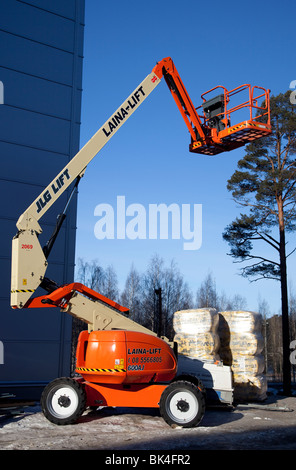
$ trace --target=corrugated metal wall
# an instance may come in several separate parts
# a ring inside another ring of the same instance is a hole
[[[58,308],[13,310],[9,306],[10,287],[11,241],[16,232],[16,221],[22,213],[75,154],[79,149],[84,23],[84,0],[7,0],[0,3],[0,79],[4,88],[4,103],[0,105],[0,156],[1,160],[0,183],[0,221],[1,233],[0,256],[0,336],[2,355],[0,359],[0,396],[5,392],[13,393],[18,397],[37,399],[45,383],[53,379],[70,373],[71,317],[61,314]],[[46,276],[61,284],[73,281],[74,271],[76,218],[76,198],[71,204],[65,223],[50,256]],[[54,227],[57,215],[62,211],[69,192],[65,192],[40,221],[43,232],[40,238],[41,246],[48,240]],[[44,291],[37,292],[40,296]]]

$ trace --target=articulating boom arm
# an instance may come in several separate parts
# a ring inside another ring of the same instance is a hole
[[[153,70],[159,78],[165,77],[164,78],[168,86],[180,112],[190,133],[192,139],[196,140],[198,136],[205,144],[207,141],[206,136],[203,129],[201,121],[177,70],[173,62],[170,58],[166,58],[159,62]]]
[[[130,319],[125,316],[128,314],[128,309],[122,306],[80,283],[75,282],[58,288],[49,294],[29,299],[26,306],[28,308],[53,307],[59,307],[61,311],[68,313],[73,316],[82,320],[87,323],[89,331],[95,330],[116,329],[127,329],[131,331],[137,331],[157,336],[157,334]],[[168,338],[164,338],[169,343]]]
[[[106,144],[117,131],[143,102],[156,87],[160,82],[161,78],[164,77],[170,89],[178,107],[191,134],[194,139],[196,136],[192,127],[196,127],[201,138],[205,140],[205,136],[202,129],[200,120],[173,62],[171,58],[166,58],[157,64],[152,71],[127,99],[73,158],[56,177],[32,203],[20,217],[16,224],[19,231],[20,230],[32,229],[39,233],[43,232],[38,223],[39,220],[69,186],[78,178],[82,177],[87,166]],[[193,121],[191,125],[189,118]]]
[[[43,232],[38,222],[41,218],[70,185],[74,184],[75,189],[87,166],[117,131],[144,101],[160,82],[164,74],[174,97],[178,96],[177,103],[187,125],[188,119],[184,107],[188,106],[194,114],[194,108],[171,59],[167,57],[157,64],[152,71],[115,112],[111,116],[96,133],[61,171],[57,176],[32,203],[19,218],[16,224],[18,231],[12,242],[11,304],[15,308],[24,308],[35,291],[41,284],[45,285],[44,276],[48,264],[47,259],[60,227],[65,217],[66,209],[59,217],[57,227],[51,239],[42,250],[37,236]],[[178,77],[173,80],[171,76]],[[198,122],[194,122],[197,127]]]
[[[44,276],[47,266],[47,257],[61,225],[65,217],[65,212],[60,216],[56,232],[47,246],[42,250],[38,238],[42,231],[38,221],[71,184],[77,185],[87,166],[117,131],[143,102],[160,82],[160,78],[152,71],[145,79],[103,125],[85,145],[61,171],[57,176],[32,203],[16,222],[18,231],[12,242],[12,263],[11,286],[11,306],[15,308],[23,308],[32,295],[44,280]]]
[[[216,99],[214,109],[211,102],[207,101],[205,108],[209,115],[209,110],[215,109],[215,115],[202,120],[192,102],[171,58],[161,60],[152,71],[63,169],[57,176],[32,203],[19,218],[16,225],[18,230],[12,242],[11,301],[11,307],[16,308],[33,307],[29,300],[40,285],[50,293],[58,287],[46,280],[47,259],[60,228],[66,216],[67,204],[63,213],[59,216],[56,228],[51,238],[45,247],[41,247],[38,238],[42,231],[39,222],[41,218],[71,184],[73,186],[70,199],[74,192],[89,163],[157,86],[163,77],[167,84],[189,131],[191,138],[190,151],[211,155],[235,148],[270,132],[269,119],[266,125],[250,120],[237,127],[227,128],[230,111],[226,109],[230,96],[226,89],[223,102],[218,100],[218,112],[216,108]],[[249,103],[242,106],[250,106],[251,116],[253,108],[260,109],[264,115],[269,113],[269,95],[265,91],[266,110],[258,106],[251,88]],[[223,131],[218,133],[216,122],[223,123]]]

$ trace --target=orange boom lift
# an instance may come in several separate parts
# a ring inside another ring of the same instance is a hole
[[[197,363],[177,355],[175,347],[167,338],[160,338],[153,332],[127,318],[128,309],[79,283],[75,283],[59,286],[45,277],[49,256],[65,217],[68,205],[88,164],[164,78],[189,131],[191,139],[189,147],[190,152],[207,155],[213,155],[232,150],[271,133],[269,102],[269,91],[262,88],[243,85],[230,91],[220,86],[203,93],[201,106],[195,108],[171,58],[165,58],[158,63],[143,81],[33,202],[19,218],[16,225],[18,230],[12,243],[11,305],[14,309],[57,307],[63,312],[79,318],[88,324],[88,330],[80,333],[76,355],[76,372],[79,377],[71,378],[64,377],[53,380],[45,387],[41,400],[43,412],[48,419],[57,424],[69,424],[75,422],[88,406],[159,407],[162,415],[167,423],[188,427],[197,425],[203,417],[207,393],[214,388],[223,403],[232,404],[231,372],[230,367],[202,364],[203,378],[206,370],[211,374],[209,389],[201,381]],[[72,189],[69,199],[62,214],[57,218],[57,225],[47,244],[42,248],[38,239],[42,231],[39,221],[46,212],[71,184]],[[248,93],[240,104],[231,105],[232,100],[242,93]],[[47,293],[38,297],[33,296],[39,286]],[[239,116],[238,123],[233,123],[235,116]],[[211,96],[219,91],[218,96]],[[222,374],[224,379],[219,383]]]

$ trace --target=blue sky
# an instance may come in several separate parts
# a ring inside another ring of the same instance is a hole
[[[227,254],[229,247],[222,239],[223,229],[240,213],[226,188],[227,181],[235,170],[237,162],[244,154],[243,148],[214,157],[200,156],[188,152],[189,133],[164,80],[88,166],[79,191],[76,256],[89,261],[95,259],[104,267],[112,265],[117,273],[120,289],[124,288],[124,282],[132,264],[141,272],[145,270],[153,254],[158,253],[169,264],[173,258],[194,294],[209,271],[213,274],[218,292],[231,296],[236,293],[246,297],[250,309],[257,310],[259,296],[268,302],[271,314],[280,312],[280,285],[271,281],[250,282],[239,275],[239,267]],[[248,83],[269,88],[274,96],[289,89],[290,81],[295,80],[294,53],[295,8],[292,1],[249,2],[245,4],[232,1],[225,3],[214,0],[210,3],[189,0],[127,1],[99,2],[95,0],[86,0],[81,131],[80,144],[84,145],[149,73],[157,62],[167,56],[171,56],[196,107],[201,104],[200,94],[219,84],[229,89]],[[116,213],[117,196],[124,196],[126,205],[141,204],[148,214],[149,204],[178,204],[202,205],[202,244],[199,250],[184,251],[182,239],[152,240],[109,239],[99,240],[95,237],[94,228],[98,218],[94,214],[97,204],[110,204]],[[288,266],[290,282],[293,288],[296,275],[293,255]],[[294,245],[292,236],[288,246]]]

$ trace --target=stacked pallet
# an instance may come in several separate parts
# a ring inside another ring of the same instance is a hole
[[[173,323],[175,334],[174,340],[178,345],[178,349],[179,353],[190,357],[204,361],[215,362],[220,359],[219,356],[218,351],[220,343],[218,333],[219,315],[216,309],[210,308],[205,308],[199,309],[184,310],[175,312],[173,319]]]
[[[228,311],[219,313],[219,321],[218,332],[220,340],[219,354],[224,364],[231,366],[233,373],[234,397],[236,401],[248,401],[252,400],[261,401],[266,398],[267,386],[266,376],[263,374],[264,368],[264,358],[262,354],[264,343],[261,331],[262,325],[262,318],[259,313],[246,311]]]

